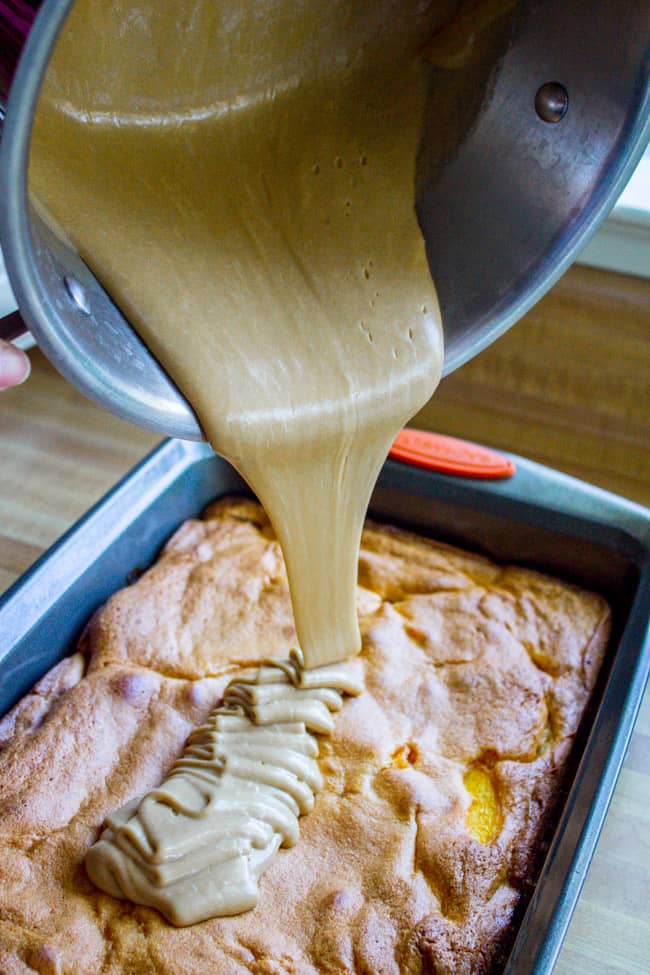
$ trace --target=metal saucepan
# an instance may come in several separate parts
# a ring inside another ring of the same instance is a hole
[[[440,300],[445,327],[445,375],[470,359],[517,321],[551,286],[568,267],[615,202],[642,153],[650,135],[648,4],[622,0],[605,0],[596,11],[590,0],[522,0],[509,12],[505,44],[477,81],[477,68],[459,71],[438,67],[439,83],[432,88],[416,183],[416,206]],[[30,206],[27,183],[30,130],[41,82],[57,36],[73,0],[0,0],[0,115],[5,114],[0,147],[0,234],[9,276],[23,319],[55,366],[86,395],[121,416],[162,433],[190,439],[203,438],[194,412],[76,253],[52,235]],[[430,152],[438,117],[473,104],[470,121],[442,156]]]

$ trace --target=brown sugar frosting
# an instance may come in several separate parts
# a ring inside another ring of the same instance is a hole
[[[39,100],[30,152],[29,185],[42,210],[61,228],[192,405],[210,444],[236,467],[265,506],[282,545],[300,645],[308,668],[346,659],[361,648],[354,597],[359,540],[372,488],[397,431],[428,401],[440,378],[444,356],[441,317],[415,209],[416,168],[433,69],[421,55],[422,45],[456,8],[454,0],[423,4],[418,0],[313,0],[297,9],[294,0],[259,0],[234,6],[229,0],[195,0],[187,7],[150,0],[76,0],[58,41]]]
[[[223,500],[180,528],[153,567],[134,585],[115,595],[91,623],[80,647],[86,662],[83,677],[78,657],[58,667],[2,722],[0,850],[0,972],[54,972],[181,975],[212,970],[230,974],[379,972],[475,975],[495,968],[517,906],[534,878],[536,854],[607,642],[610,612],[601,597],[528,570],[505,566],[404,532],[368,524],[363,537],[357,592],[363,650],[352,663],[365,687],[363,695],[345,700],[318,760],[324,785],[293,849],[281,850],[261,881],[258,907],[244,915],[205,921],[186,929],[174,929],[152,908],[134,906],[97,891],[88,878],[82,862],[108,814],[164,779],[192,730],[203,723],[242,661],[257,666],[266,655],[282,656],[294,640],[284,567],[273,534],[261,508],[251,501]]]
[[[299,837],[298,817],[313,810],[315,794],[323,788],[323,778],[317,763],[319,750],[316,734],[329,734],[333,728],[333,714],[342,707],[344,694],[360,695],[362,686],[347,664],[333,664],[306,670],[301,652],[293,649],[288,659],[267,659],[260,667],[237,672],[225,691],[223,702],[212,710],[206,722],[190,735],[184,750],[161,785],[130,802],[106,819],[106,827],[86,856],[86,870],[97,887],[114,896],[159,909],[175,926],[186,926],[213,917],[240,914],[257,904],[259,879],[269,867],[280,847],[294,847]]]

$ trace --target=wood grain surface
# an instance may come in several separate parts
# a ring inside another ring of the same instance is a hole
[[[438,393],[417,418],[418,425],[518,452],[650,506],[650,433],[648,383],[650,375],[650,282],[576,266],[509,334],[442,383]],[[33,375],[24,386],[0,394],[0,592],[10,585],[38,556],[160,440],[155,435],[122,422],[90,404],[58,376],[39,351],[33,351]],[[556,975],[647,975],[650,971],[650,692],[647,693],[601,839],[556,969]]]

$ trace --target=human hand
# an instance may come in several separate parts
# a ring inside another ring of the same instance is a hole
[[[11,344],[0,339],[0,390],[17,385],[23,382],[29,375],[31,367],[29,359],[24,352]]]

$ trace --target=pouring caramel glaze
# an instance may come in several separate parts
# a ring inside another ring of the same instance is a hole
[[[301,654],[294,652],[288,660],[270,660],[253,672],[238,674],[227,688],[223,704],[212,711],[207,722],[190,736],[184,752],[160,787],[131,802],[107,818],[104,830],[85,858],[89,875],[96,885],[114,896],[158,908],[175,926],[189,925],[211,917],[237,914],[255,907],[258,897],[258,883],[280,846],[291,847],[298,841],[298,817],[313,809],[314,795],[322,786],[316,734],[329,734],[333,727],[332,713],[342,708],[343,694],[358,695],[362,685],[348,664],[335,664],[304,671]]]
[[[299,643],[309,668],[355,654],[361,646],[354,601],[360,531],[374,483],[396,432],[429,398],[440,377],[443,355],[439,309],[414,208],[415,167],[430,67],[420,55],[424,44],[457,4],[396,0],[297,3],[287,0],[231,4],[223,0],[171,3],[77,0],[57,45],[37,110],[30,163],[31,192],[66,234],[193,405],[212,446],[235,465],[263,503],[276,530],[285,557]]]

